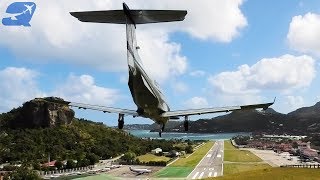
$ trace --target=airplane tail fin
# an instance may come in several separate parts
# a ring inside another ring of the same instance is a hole
[[[127,5],[123,2],[123,10],[94,11],[74,12],[70,12],[71,15],[79,19],[80,21],[85,22],[105,23],[124,24],[138,24],[157,23],[164,22],[179,21],[183,21],[188,11],[176,10],[130,10]],[[130,22],[127,21],[130,20]]]

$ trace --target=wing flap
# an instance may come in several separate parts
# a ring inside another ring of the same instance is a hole
[[[105,113],[114,113],[128,115],[135,117],[139,116],[139,114],[134,110],[125,109],[119,108],[110,107],[95,105],[93,105],[81,103],[70,102],[68,105],[72,107],[76,107],[80,109],[89,109],[94,110],[101,111]]]
[[[72,107],[76,107],[80,109],[88,109],[92,110],[101,111],[105,113],[114,113],[128,115],[135,117],[140,116],[135,110],[124,109],[120,108],[108,107],[104,106],[94,105],[89,104],[72,102],[66,101],[59,99],[58,100],[54,98],[46,98],[46,101],[53,103],[65,105]]]
[[[273,104],[274,104],[275,100],[274,101],[270,103],[258,104],[247,105],[237,106],[218,107],[211,108],[193,109],[185,110],[171,111],[165,112],[160,115],[163,117],[173,117],[182,116],[197,115],[213,113],[226,112],[234,111],[239,110],[255,109],[260,108],[266,109]]]

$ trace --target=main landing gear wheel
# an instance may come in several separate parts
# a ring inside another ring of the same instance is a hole
[[[159,130],[159,137],[163,136],[162,135],[163,130],[164,132],[165,124],[162,124],[162,126]]]
[[[189,125],[189,123],[188,116],[185,116],[184,125],[185,132],[186,131],[188,131]]]
[[[124,114],[119,114],[118,121],[118,127],[119,129],[123,129],[124,123]]]

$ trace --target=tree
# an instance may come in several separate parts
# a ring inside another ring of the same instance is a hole
[[[90,161],[90,165],[94,165],[95,163],[99,162],[99,158],[96,154],[92,153],[88,153],[90,154],[87,154],[86,158]]]
[[[191,145],[188,145],[185,149],[186,153],[189,153],[187,154],[193,153],[193,149]]]
[[[56,161],[55,163],[55,167],[58,169],[62,169],[64,165],[63,164],[61,161]]]
[[[128,152],[124,154],[121,158],[123,160],[127,162],[131,162],[136,158],[136,154],[132,152]]]
[[[69,169],[75,168],[76,166],[75,162],[72,160],[67,160],[66,168]]]
[[[35,171],[31,170],[28,167],[22,166],[20,167],[14,171],[13,171],[11,175],[11,179],[18,180],[41,180],[40,176]]]

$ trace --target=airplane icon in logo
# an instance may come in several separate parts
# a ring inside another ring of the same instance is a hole
[[[2,24],[6,26],[31,26],[29,22],[30,22],[36,8],[36,4],[32,2],[15,2],[11,4],[10,4],[7,9],[6,12],[6,17],[2,19]]]

